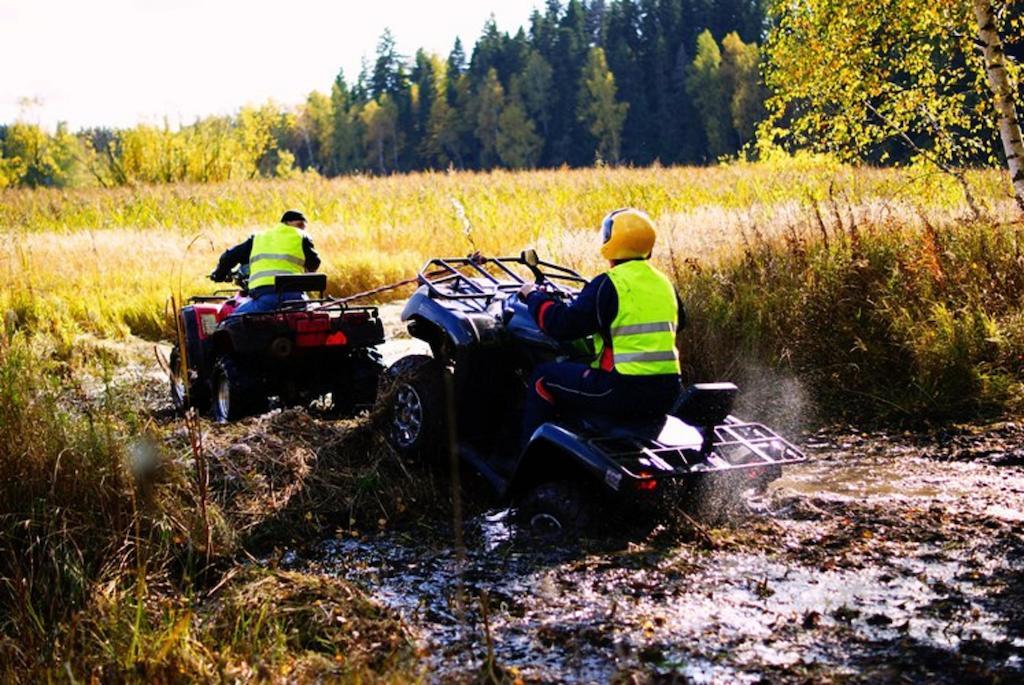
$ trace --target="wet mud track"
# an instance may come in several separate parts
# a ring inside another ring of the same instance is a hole
[[[431,681],[469,681],[483,674],[535,682],[924,682],[955,683],[1024,682],[1024,426],[1005,424],[933,434],[895,436],[829,432],[804,437],[811,461],[791,469],[764,495],[747,498],[743,514],[727,526],[697,535],[671,524],[639,537],[612,535],[547,549],[514,532],[504,511],[478,515],[466,523],[466,552],[454,550],[449,537],[433,529],[400,531],[373,538],[340,537],[322,543],[299,566],[360,581],[384,604],[396,608],[417,637]]]

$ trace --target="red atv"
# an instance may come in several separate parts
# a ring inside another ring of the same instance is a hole
[[[273,312],[233,314],[237,307],[248,300],[246,271],[237,269],[232,275],[239,291],[217,291],[213,295],[192,297],[178,314],[178,343],[173,348],[169,359],[172,401],[180,412],[192,406],[202,413],[211,410],[213,418],[223,423],[267,410],[273,398],[285,406],[308,405],[314,401],[331,399],[329,405],[336,414],[349,415],[373,404],[382,367],[376,346],[384,341],[383,327],[375,307],[354,307],[337,300],[322,297],[327,284],[325,274],[278,275],[274,284],[278,292],[319,292],[319,299],[284,301]]]

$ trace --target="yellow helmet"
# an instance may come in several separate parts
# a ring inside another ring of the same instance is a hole
[[[656,234],[652,221],[646,213],[632,208],[623,208],[609,213],[602,222],[602,243],[601,256],[610,261],[645,258],[650,257],[656,238]]]

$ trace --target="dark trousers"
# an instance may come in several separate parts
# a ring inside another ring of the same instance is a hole
[[[585,364],[566,362],[551,362],[538,365],[532,377],[524,406],[522,440],[524,447],[540,425],[555,418],[560,412],[591,413],[624,418],[639,418],[667,413],[678,399],[681,392],[681,382],[678,376],[628,376],[592,368]]]

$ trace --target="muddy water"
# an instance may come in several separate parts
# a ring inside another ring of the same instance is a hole
[[[442,529],[398,531],[381,537],[324,541],[306,566],[362,582],[385,604],[397,609],[417,636],[433,681],[461,680],[486,668],[530,681],[604,682],[616,678],[664,682],[1024,682],[1024,537],[1024,428],[1006,424],[943,434],[894,436],[833,433],[804,436],[812,460],[790,470],[763,496],[748,495],[739,519],[705,537],[671,524],[643,533],[596,536],[559,547],[539,547],[509,525],[507,512],[489,511],[468,521],[465,556],[453,549]]]

